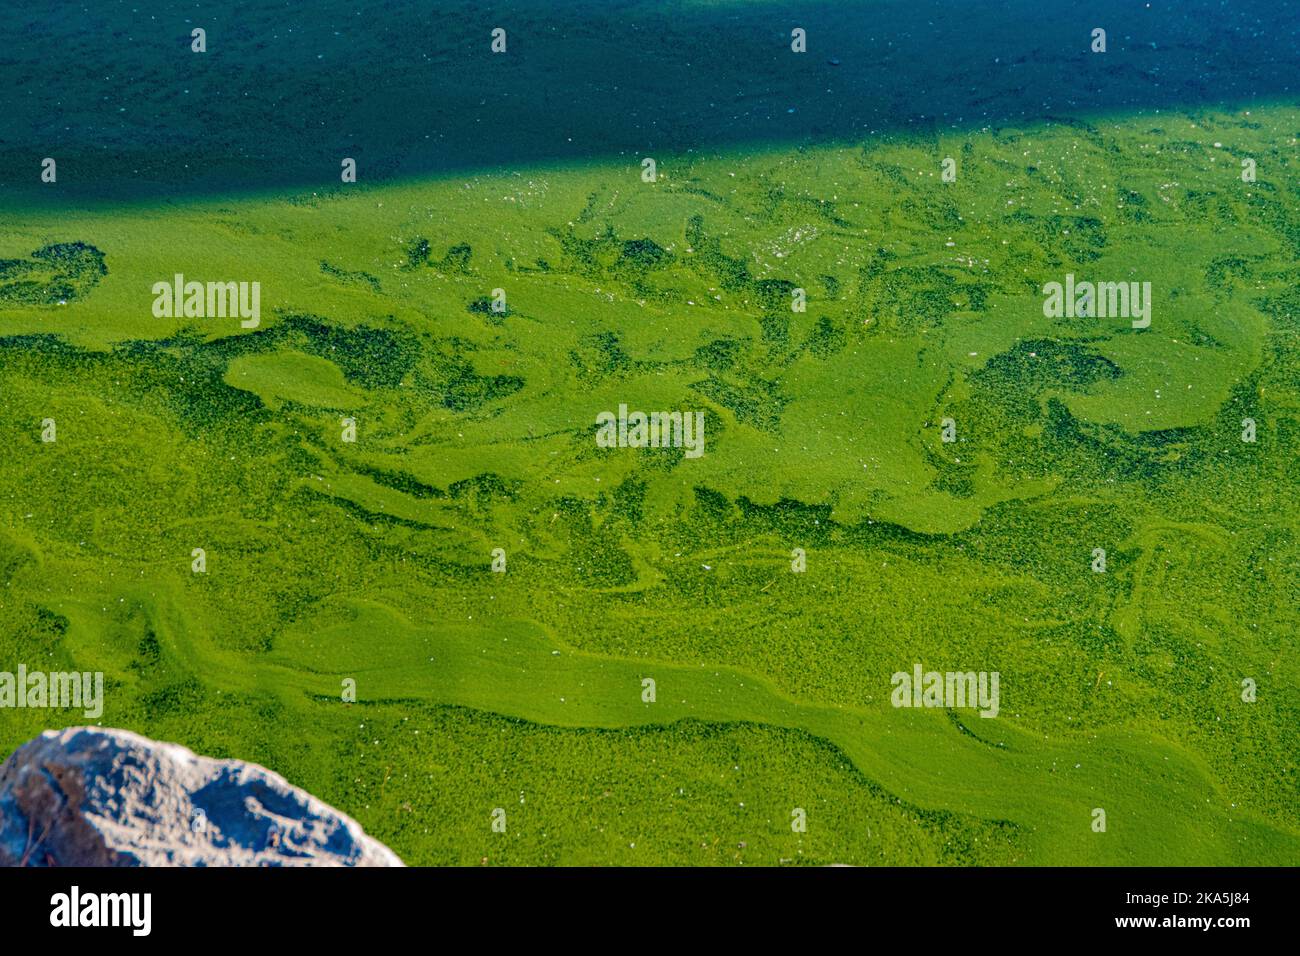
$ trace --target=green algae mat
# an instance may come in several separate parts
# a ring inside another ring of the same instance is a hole
[[[0,132],[0,752],[50,728],[98,722],[265,765],[354,817],[412,865],[1290,865],[1300,861],[1300,687],[1295,660],[1300,572],[1300,182],[1294,13],[1246,3],[1238,14],[1019,3],[958,17],[899,3],[687,3],[415,8],[326,3],[296,24],[281,11],[224,3],[177,11],[18,12],[0,72],[13,101]],[[20,671],[104,675],[99,714],[15,680]],[[51,55],[68,70],[33,92]]]

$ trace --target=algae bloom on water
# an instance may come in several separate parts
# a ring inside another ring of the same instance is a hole
[[[188,12],[34,4],[7,12],[0,155],[0,752],[86,719],[268,768],[331,805],[414,865],[1277,866],[1300,859],[1295,797],[1300,469],[1300,315],[1295,11],[1257,0],[1155,4],[823,2],[518,2],[505,9],[319,1],[306,8],[215,1]]]

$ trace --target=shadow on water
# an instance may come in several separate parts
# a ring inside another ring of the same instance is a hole
[[[1300,12],[1295,4],[1250,0],[1105,0],[1084,4],[1071,0],[845,0],[835,3],[752,0],[617,0],[420,3],[391,0],[162,4],[130,0],[101,0],[88,4],[42,2],[11,6],[0,26],[0,87],[7,91],[0,125],[0,203],[49,202],[52,191],[38,182],[42,157],[59,160],[59,202],[145,200],[337,184],[341,157],[355,157],[363,183],[481,169],[652,155],[826,141],[857,141],[893,133],[924,138],[971,128],[1031,125],[1045,120],[1294,100],[1300,69]],[[489,33],[498,26],[507,30],[507,53],[492,54]],[[1107,29],[1107,53],[1089,52],[1092,28]],[[191,28],[206,29],[208,52],[190,52]],[[793,27],[806,29],[808,53],[790,51]]]

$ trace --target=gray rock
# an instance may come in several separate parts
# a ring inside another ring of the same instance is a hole
[[[234,760],[216,760],[200,756],[179,745],[155,741],[124,730],[84,727],[47,732],[18,748],[0,768],[0,866],[403,866],[390,849],[366,835],[356,822],[261,766]]]

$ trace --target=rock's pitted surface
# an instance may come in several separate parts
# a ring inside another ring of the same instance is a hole
[[[158,742],[124,730],[85,727],[47,732],[23,745],[0,767],[0,866],[403,866],[394,853],[364,833],[358,823],[263,767],[239,761],[204,758],[177,744]]]

